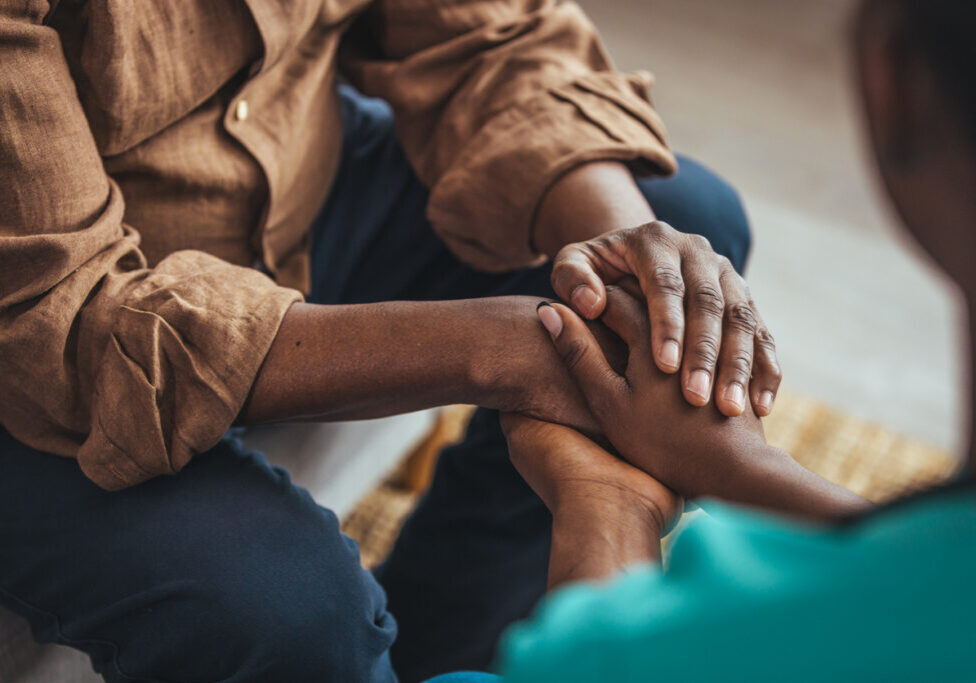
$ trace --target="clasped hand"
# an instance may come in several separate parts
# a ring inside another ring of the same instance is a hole
[[[611,231],[592,239],[565,245],[554,258],[552,284],[557,295],[583,317],[593,321],[603,315],[608,304],[606,285],[635,281],[645,301],[649,324],[648,355],[662,373],[671,374],[681,370],[681,384],[686,401],[695,406],[707,405],[714,390],[715,403],[726,417],[743,414],[748,395],[755,413],[761,416],[769,415],[781,377],[773,340],[753,301],[748,287],[726,257],[716,254],[703,236],[681,233],[659,220],[636,227]]]
[[[714,406],[696,407],[687,403],[675,378],[656,367],[652,352],[651,326],[643,304],[621,287],[607,285],[601,321],[627,345],[625,366],[615,362],[622,372],[615,370],[588,324],[562,304],[541,303],[538,314],[564,364],[572,375],[599,427],[623,458],[618,458],[577,430],[512,414],[503,414],[502,425],[508,439],[512,463],[558,519],[582,520],[601,529],[595,536],[604,542],[614,529],[637,527],[636,537],[657,538],[672,525],[682,509],[682,496],[713,494],[723,486],[716,479],[724,477],[735,464],[734,453],[745,453],[765,446],[761,423],[750,407],[732,419],[721,414]],[[574,521],[575,533],[587,533]]]

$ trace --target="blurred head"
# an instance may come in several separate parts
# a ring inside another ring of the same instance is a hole
[[[976,306],[976,112],[976,0],[864,0],[856,25],[856,56],[870,137],[883,180],[898,212],[915,238],[964,290],[971,306]]]

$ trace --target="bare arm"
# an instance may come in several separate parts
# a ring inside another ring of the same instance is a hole
[[[593,431],[597,429],[580,394],[537,323],[534,312],[536,300],[525,297],[498,297],[482,299],[438,302],[396,302],[342,306],[295,304],[289,310],[256,379],[240,420],[245,423],[291,420],[335,420],[372,418],[452,403],[473,403],[487,407],[519,411]]]

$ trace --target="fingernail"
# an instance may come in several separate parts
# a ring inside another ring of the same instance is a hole
[[[563,328],[563,324],[560,316],[552,306],[547,302],[541,302],[537,307],[537,314],[543,325],[553,338],[557,338]]]
[[[669,340],[662,345],[660,355],[662,364],[673,369],[677,369],[679,365],[679,347],[677,341]]]
[[[757,402],[759,408],[763,410],[767,414],[770,412],[774,396],[772,392],[767,390],[761,393]]]
[[[709,373],[703,370],[696,370],[691,375],[687,387],[688,391],[707,402],[709,396],[710,378]]]
[[[598,296],[595,291],[588,286],[584,285],[580,285],[575,288],[571,295],[571,300],[574,306],[579,312],[588,317],[592,315],[598,303]]]
[[[733,382],[725,388],[723,395],[723,399],[731,403],[741,410],[744,408],[743,402],[744,396],[744,390],[742,385],[737,382]]]

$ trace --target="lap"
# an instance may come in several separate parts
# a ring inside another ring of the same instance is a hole
[[[356,545],[340,533],[335,515],[317,506],[306,492],[292,485],[287,475],[230,438],[194,460],[177,476],[161,477],[131,489],[108,494],[84,478],[74,461],[32,451],[0,429],[0,584],[0,601],[29,620],[37,639],[71,645],[86,652],[106,680],[256,680],[270,672],[293,681],[317,680],[326,672],[342,674],[349,680],[391,680],[387,653],[396,631],[382,592],[370,574],[360,569]]]

